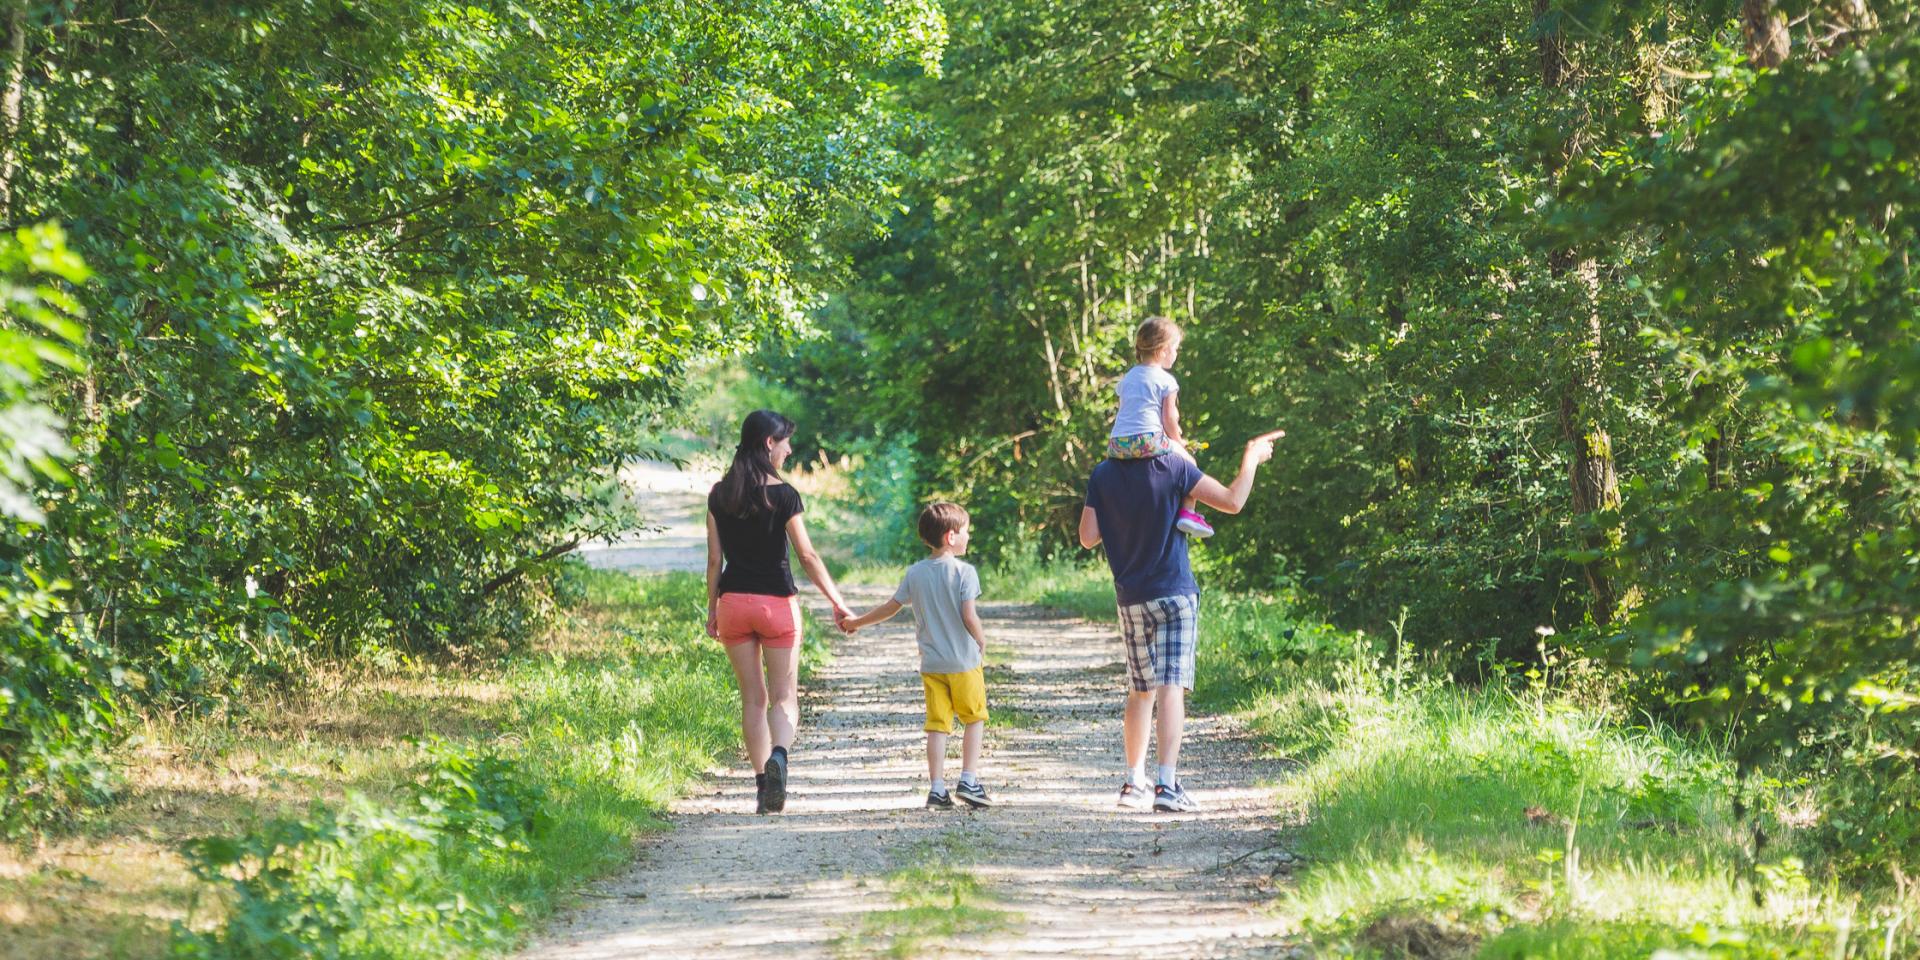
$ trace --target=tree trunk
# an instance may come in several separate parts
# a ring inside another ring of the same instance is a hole
[[[11,223],[14,183],[19,167],[19,144],[21,128],[24,79],[26,20],[26,0],[6,0],[5,13],[7,57],[4,78],[4,90],[0,92],[0,223]]]
[[[1572,338],[1558,401],[1558,423],[1572,454],[1569,475],[1572,513],[1581,517],[1620,506],[1619,484],[1609,437],[1602,420],[1606,397],[1604,379],[1604,329],[1597,307],[1598,265],[1592,258],[1580,259],[1572,250],[1562,249],[1550,252],[1547,265],[1553,278],[1569,283],[1574,308],[1583,315],[1579,334]],[[1589,529],[1581,536],[1585,549],[1603,554],[1582,564],[1591,595],[1589,609],[1595,623],[1610,624],[1618,613],[1621,600],[1613,563],[1608,554],[1622,542],[1623,534],[1617,525]],[[1556,20],[1550,20],[1551,0],[1534,0],[1542,85],[1555,92],[1573,91],[1578,83],[1576,67],[1569,56],[1565,36]],[[1550,174],[1556,179],[1563,176],[1583,147],[1579,130],[1568,131]]]
[[[1760,68],[1777,68],[1789,58],[1790,38],[1786,15],[1776,9],[1776,0],[1743,0],[1740,15],[1747,56],[1753,65]]]

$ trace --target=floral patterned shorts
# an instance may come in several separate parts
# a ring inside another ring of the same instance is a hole
[[[1108,457],[1115,459],[1148,459],[1170,453],[1175,452],[1176,448],[1164,433],[1158,432],[1121,437],[1110,437],[1108,444]]]

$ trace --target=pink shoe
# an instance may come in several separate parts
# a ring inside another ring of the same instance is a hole
[[[1182,509],[1177,513],[1176,528],[1194,537],[1203,538],[1212,536],[1215,532],[1214,528],[1199,514],[1190,510]]]

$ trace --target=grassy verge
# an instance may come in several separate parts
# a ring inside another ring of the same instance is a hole
[[[1379,653],[1367,641],[1297,616],[1297,608],[1278,599],[1213,596],[1204,615],[1200,704],[1240,710],[1276,752],[1301,763],[1281,789],[1301,820],[1285,839],[1308,863],[1276,908],[1298,918],[1317,955],[1396,957],[1672,958],[1895,957],[1920,955],[1912,929],[1918,904],[1884,891],[1844,889],[1816,866],[1819,857],[1797,835],[1796,795],[1786,787],[1749,787],[1771,841],[1754,864],[1732,811],[1736,785],[1728,763],[1700,740],[1622,715],[1599,673],[1508,685],[1501,674],[1483,687],[1463,688],[1413,660],[1413,638],[1390,640]]]
[[[864,915],[856,928],[842,937],[836,945],[839,956],[905,958],[953,953],[957,945],[975,942],[981,937],[1016,929],[1022,920],[1018,914],[1001,908],[984,885],[967,866],[978,852],[979,836],[957,829],[943,834],[939,838],[913,848],[905,863],[887,876],[884,882],[896,906]]]
[[[586,573],[587,600],[521,656],[503,664],[365,667],[324,677],[302,692],[262,699],[227,717],[176,723],[150,721],[132,762],[129,799],[33,849],[0,854],[0,916],[8,925],[8,957],[299,956],[457,957],[483,955],[508,946],[573,883],[622,864],[636,835],[657,827],[656,813],[738,739],[729,667],[701,630],[702,588],[697,577]]]

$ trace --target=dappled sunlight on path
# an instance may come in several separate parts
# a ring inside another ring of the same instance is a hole
[[[1281,774],[1226,717],[1193,717],[1181,769],[1203,812],[1178,816],[1119,810],[1113,803],[1122,772],[1118,718],[1124,682],[1121,647],[1110,626],[1056,616],[1033,607],[988,603],[981,606],[993,652],[989,668],[990,722],[983,776],[1000,805],[979,812],[926,810],[921,691],[909,613],[850,638],[834,637],[835,657],[803,692],[803,717],[785,815],[755,816],[752,775],[740,761],[673,808],[674,829],[644,843],[631,870],[590,889],[543,934],[525,956],[549,960],[639,957],[867,956],[881,948],[856,936],[865,917],[898,906],[886,878],[933,845],[952,853],[982,884],[994,907],[1016,916],[1008,928],[964,943],[928,942],[929,955],[1252,957],[1291,956],[1288,923],[1266,912],[1278,849],[1269,849],[1278,814],[1272,780]],[[886,596],[876,588],[853,588],[848,600],[862,609]],[[817,595],[808,597],[824,623],[830,619]],[[957,737],[949,777],[959,769]]]

